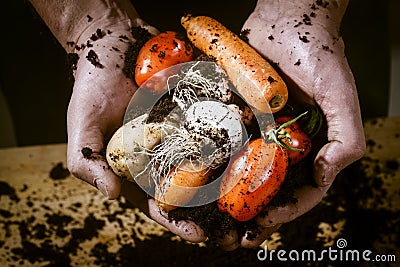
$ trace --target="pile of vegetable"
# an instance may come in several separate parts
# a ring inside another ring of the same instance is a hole
[[[263,210],[278,193],[291,168],[302,162],[311,151],[312,135],[320,130],[321,118],[316,109],[290,115],[280,115],[288,101],[288,90],[283,80],[274,68],[248,44],[217,21],[209,17],[185,15],[181,22],[187,33],[187,38],[170,31],[155,36],[145,43],[139,53],[135,71],[135,81],[140,87],[129,105],[124,124],[114,135],[108,145],[106,153],[108,163],[116,174],[138,184],[155,199],[160,209],[169,212],[177,209],[192,208],[213,203],[221,212],[229,214],[236,222],[248,222]],[[203,55],[194,60],[195,48]]]

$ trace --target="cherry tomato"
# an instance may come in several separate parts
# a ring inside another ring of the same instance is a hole
[[[290,160],[290,164],[295,164],[304,159],[309,153],[311,149],[311,139],[302,130],[297,122],[294,122],[289,125],[282,128],[282,134],[278,134],[277,138],[282,142],[287,145],[288,148],[282,148],[286,150],[286,151]],[[276,124],[279,126],[293,119],[292,117],[288,116],[282,116],[276,119]]]
[[[254,217],[269,203],[279,190],[281,185],[285,178],[289,164],[286,152],[277,144],[273,142],[267,142],[260,138],[249,142],[245,148],[238,152],[227,167],[227,170],[221,180],[220,193],[221,197],[218,200],[218,205],[221,210],[227,212],[235,219],[239,221],[248,221]]]
[[[167,31],[153,37],[145,43],[139,52],[137,59],[135,73],[135,81],[140,86],[148,79],[155,74],[160,71],[174,65],[190,61],[193,59],[193,49],[191,45],[175,32],[171,31]],[[161,90],[166,90],[166,86],[162,86],[162,88],[153,88],[154,91]]]

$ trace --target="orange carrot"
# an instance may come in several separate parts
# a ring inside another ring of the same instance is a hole
[[[205,54],[215,59],[225,70],[235,86],[244,99],[252,106],[262,112],[276,112],[283,108],[287,101],[288,95],[287,87],[282,79],[276,71],[258,52],[219,22],[209,17],[203,16],[195,16],[187,15],[181,18],[181,23],[186,30],[189,40],[199,49]]]

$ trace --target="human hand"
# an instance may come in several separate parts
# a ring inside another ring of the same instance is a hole
[[[96,25],[91,24],[91,30],[87,29],[77,43],[79,58],[75,75],[75,82],[67,113],[68,127],[68,168],[74,176],[85,181],[99,189],[108,199],[116,199],[120,194],[154,220],[167,228],[172,232],[191,242],[200,242],[206,239],[202,230],[193,223],[184,221],[172,222],[160,212],[153,199],[149,199],[146,194],[135,184],[127,181],[123,181],[113,173],[106,161],[104,152],[107,142],[118,127],[122,125],[126,107],[137,88],[136,84],[124,72],[124,54],[128,47],[130,42],[135,42],[130,32],[131,20],[117,20],[112,23],[101,21]],[[145,26],[154,35],[158,31],[151,27]],[[136,23],[144,24],[140,19],[132,23]]]
[[[277,64],[289,86],[291,97],[299,99],[308,103],[314,103],[320,107],[326,119],[328,130],[327,134],[328,142],[319,151],[314,161],[314,171],[313,176],[317,186],[307,186],[300,189],[294,195],[298,200],[297,204],[292,204],[282,207],[267,207],[265,212],[257,217],[256,221],[260,226],[261,233],[254,239],[250,241],[245,238],[239,238],[233,233],[221,242],[232,249],[239,246],[250,247],[256,247],[276,228],[282,224],[291,221],[305,213],[319,203],[333,182],[336,175],[344,168],[362,156],[365,151],[365,140],[355,82],[344,52],[344,44],[339,34],[340,23],[346,8],[348,1],[315,1],[311,0],[295,1],[275,1],[259,0],[255,10],[244,24],[243,29],[249,30],[248,37],[250,44],[260,53],[272,62]]]
[[[95,37],[82,42],[86,46],[82,51],[78,51],[80,56],[76,66],[75,81],[72,94],[67,113],[68,143],[68,168],[74,176],[79,178],[98,188],[107,198],[114,199],[119,195],[121,187],[120,178],[116,176],[108,166],[104,156],[105,142],[122,123],[126,107],[136,88],[132,80],[126,77],[123,71],[124,61],[124,53],[127,49],[129,44],[125,39],[119,39],[118,36],[130,36],[129,28],[124,27],[116,25],[107,29],[100,27],[92,33]]]

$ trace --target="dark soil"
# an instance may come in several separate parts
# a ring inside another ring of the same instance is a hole
[[[81,151],[81,152],[84,157],[84,158],[88,159],[92,156],[93,152],[91,148],[87,147],[83,147]]]
[[[54,166],[51,170],[49,175],[51,176],[49,177],[55,180],[58,180],[63,179],[69,176],[70,174],[69,170],[66,167],[65,169],[62,162],[60,162]]]
[[[98,55],[96,54],[94,50],[90,49],[92,50],[89,50],[88,55],[86,57],[89,62],[97,68],[102,68],[104,67],[100,62]]]
[[[125,64],[123,70],[126,76],[131,79],[134,80],[134,76],[136,65],[136,63],[137,57],[142,46],[152,37],[150,33],[145,29],[141,27],[137,26],[138,27],[133,27],[131,28],[131,32],[132,36],[135,41],[136,42],[130,42],[128,50],[125,53],[125,60],[124,58]],[[125,36],[121,36],[122,41],[128,41],[129,39]]]
[[[172,100],[169,94],[166,94],[161,98],[157,102],[152,108],[149,113],[147,121],[148,123],[152,122],[156,123],[159,122],[163,122],[166,116],[170,114],[173,109],[177,106]]]

